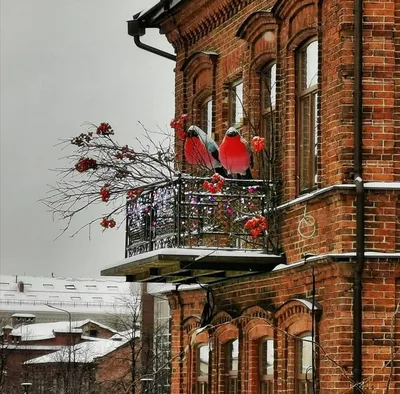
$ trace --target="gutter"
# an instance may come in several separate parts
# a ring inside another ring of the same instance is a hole
[[[128,24],[128,35],[132,36],[137,47],[144,50],[162,57],[166,58],[175,62],[176,60],[176,56],[172,54],[146,44],[142,43],[140,37],[145,35],[147,26],[149,27],[144,20],[136,19],[127,22]]]
[[[140,37],[146,35],[146,28],[151,28],[160,27],[160,22],[155,20],[170,12],[171,7],[179,4],[180,0],[162,0],[146,12],[134,15],[132,20],[128,21],[128,34],[134,38],[135,45],[139,48],[173,61],[176,62],[176,55],[164,51],[141,42]]]
[[[354,275],[353,294],[353,378],[354,384],[353,393],[356,394],[362,392],[362,293],[362,278],[365,262],[365,191],[362,175],[363,170],[362,165],[362,132],[363,100],[362,81],[363,59],[362,48],[363,32],[363,0],[355,0],[354,13],[354,75],[354,180],[356,188],[356,258]]]

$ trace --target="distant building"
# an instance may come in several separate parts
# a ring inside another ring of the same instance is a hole
[[[131,353],[128,339],[117,336],[110,339],[98,339],[77,344],[69,348],[63,348],[55,352],[24,362],[24,371],[28,379],[32,384],[32,394],[42,394],[70,392],[77,394],[98,394],[102,393],[113,394],[124,394],[131,384]]]
[[[45,304],[64,309],[70,312],[73,320],[93,319],[99,322],[108,323],[108,313],[114,313],[118,308],[119,300],[134,292],[139,292],[139,285],[126,283],[118,278],[109,280],[99,279],[73,278],[62,278],[23,276],[0,275],[0,326],[18,323],[18,319],[27,319],[30,314],[35,317],[35,323],[57,321],[66,319],[66,313],[59,310],[50,308]]]
[[[18,392],[21,381],[26,381],[27,373],[23,365],[29,360],[35,359],[65,352],[73,355],[72,361],[77,361],[78,354],[82,360],[82,351],[88,348],[87,355],[97,355],[102,355],[100,348],[111,351],[117,348],[125,338],[117,335],[116,331],[105,325],[89,319],[78,321],[63,321],[48,323],[34,323],[34,317],[30,321],[21,320],[16,327],[7,326],[3,327],[0,337],[0,376],[2,377],[0,385],[0,392],[13,393]],[[103,345],[90,344],[94,341],[99,341]]]

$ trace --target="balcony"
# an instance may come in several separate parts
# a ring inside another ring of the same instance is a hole
[[[240,180],[226,179],[222,189],[214,194],[206,189],[203,184],[207,179],[183,175],[172,181],[147,185],[139,197],[127,203],[126,244],[126,262],[120,266],[103,271],[102,275],[126,275],[129,281],[164,281],[180,283],[193,283],[200,282],[211,283],[228,278],[269,271],[278,264],[284,262],[284,257],[279,255],[278,234],[274,208],[276,201],[276,188],[267,182],[258,180]],[[245,225],[248,220],[259,216],[266,217],[268,224],[268,230],[252,236]]]
[[[212,193],[203,188],[204,178],[183,177],[168,183],[148,185],[141,196],[127,204],[126,257],[164,248],[190,248],[249,249],[277,253],[276,237],[274,233],[273,203],[274,191],[264,181],[248,180],[225,180],[223,189],[218,193]],[[257,237],[251,236],[244,226],[249,219],[260,216],[266,217],[270,226],[268,232]]]

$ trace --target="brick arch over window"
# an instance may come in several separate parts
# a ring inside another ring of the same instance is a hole
[[[272,313],[258,306],[246,308],[241,315],[243,337],[242,380],[244,385],[244,392],[251,394],[259,394],[259,384],[254,383],[260,381],[260,364],[261,360],[260,355],[260,346],[264,339],[269,339],[273,340],[275,335],[274,324],[272,318]]]
[[[298,343],[301,336],[305,333],[310,333],[312,330],[312,323],[313,307],[311,302],[304,299],[299,298],[289,300],[281,305],[277,310],[274,315],[278,328],[276,344],[278,354],[276,367],[282,372],[283,389],[289,392],[296,392],[298,382],[296,378],[298,369],[299,358],[298,351]],[[316,321],[322,310],[321,306],[315,302],[314,310]],[[318,331],[316,326],[315,338],[318,340]]]
[[[213,317],[211,321],[211,324],[216,330],[220,327],[216,327],[214,326],[218,326],[226,324],[232,321],[233,319],[233,315],[225,311],[219,311],[221,312],[217,312]]]
[[[218,54],[214,52],[199,51],[194,53],[186,59],[181,68],[184,76],[183,105],[184,106],[183,111],[191,114],[191,123],[201,126],[201,108],[205,101],[211,97],[212,103],[212,113],[215,114],[215,107],[216,91],[215,87],[216,81],[216,66]]]
[[[316,11],[317,7],[317,0],[278,0],[271,10],[272,14],[279,20],[288,20],[289,24],[289,28],[290,32],[296,31],[299,21],[303,21],[300,23],[303,25],[305,23],[311,26],[311,25],[315,24]],[[315,9],[315,13],[311,12]]]
[[[287,49],[290,51],[294,51],[299,47],[303,45],[304,43],[313,38],[317,38],[317,28],[314,26],[310,27],[308,27],[301,29],[294,34],[288,42]]]
[[[239,339],[240,333],[239,326],[230,320],[226,320],[231,316],[228,313],[221,312],[216,316],[215,323],[221,324],[215,329],[212,335],[212,362],[213,368],[211,381],[212,379],[211,387],[220,387],[222,390],[217,392],[221,393],[225,393],[228,386],[228,367],[230,355],[230,344]],[[242,356],[242,344],[240,340],[239,345],[239,360]],[[239,361],[239,365],[240,365],[241,361]]]
[[[251,48],[251,55],[253,59],[267,52],[273,53],[275,58],[276,56],[277,23],[271,12],[266,10],[255,12],[248,17],[242,24],[238,30],[236,36],[248,42]]]
[[[200,317],[196,316],[189,316],[183,320],[181,324],[182,324],[183,331],[185,334],[189,334],[195,330],[196,329],[200,327]]]
[[[186,385],[190,390],[189,392],[196,393],[196,387],[198,383],[199,361],[199,347],[209,344],[209,334],[208,330],[200,329],[200,318],[196,316],[190,316],[184,320],[182,325],[185,333],[184,339],[185,351],[185,363],[184,370],[186,370]]]
[[[286,301],[275,311],[274,317],[280,327],[287,328],[297,321],[300,317],[304,318],[311,323],[312,309],[312,303],[308,300],[297,298]],[[319,303],[315,302],[314,311],[316,315],[321,314],[322,308]],[[302,331],[306,331],[312,327],[308,327]]]

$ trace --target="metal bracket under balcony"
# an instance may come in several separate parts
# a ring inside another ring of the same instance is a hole
[[[125,276],[128,282],[151,282],[185,284],[201,283],[206,284],[213,284],[230,279],[238,278],[272,271],[277,265],[285,263],[285,257],[254,251],[243,251],[223,249],[173,248],[161,249],[148,252],[128,258],[120,264],[102,271],[100,275],[109,276]]]

